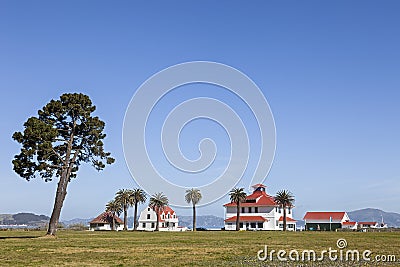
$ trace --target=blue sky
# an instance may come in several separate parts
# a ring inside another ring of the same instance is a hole
[[[220,62],[238,69],[248,75],[262,90],[271,107],[275,119],[277,134],[277,149],[274,163],[265,182],[271,195],[281,189],[289,189],[296,197],[296,218],[302,217],[307,210],[350,210],[374,206],[389,211],[400,212],[400,124],[400,22],[398,1],[251,1],[203,1],[199,2],[177,1],[141,3],[132,1],[0,1],[0,103],[2,127],[0,133],[0,214],[26,211],[49,215],[53,204],[56,182],[46,183],[38,178],[28,183],[13,172],[11,161],[20,148],[11,138],[13,131],[22,130],[23,122],[49,101],[66,92],[81,92],[89,95],[97,107],[96,114],[106,122],[106,149],[112,152],[117,162],[100,173],[88,167],[83,167],[75,180],[71,182],[62,214],[63,219],[94,216],[101,212],[117,190],[136,186],[125,164],[122,144],[122,128],[125,111],[136,89],[152,75],[169,66],[188,61],[203,60]],[[199,214],[212,214],[223,216],[222,204],[227,201],[226,197],[219,202],[199,209]],[[190,210],[178,210],[182,214],[190,214]],[[216,129],[216,135],[223,137],[224,133]],[[190,152],[191,145],[189,141],[186,148]],[[229,95],[221,98],[229,101]],[[213,131],[213,125],[206,128]]]

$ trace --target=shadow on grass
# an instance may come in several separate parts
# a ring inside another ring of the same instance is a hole
[[[5,236],[7,237],[3,236],[0,236],[0,240],[5,239],[27,239],[38,238],[41,236]]]

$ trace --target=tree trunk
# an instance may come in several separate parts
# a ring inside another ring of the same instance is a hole
[[[124,229],[122,230],[126,231],[127,229],[127,207],[125,204],[123,208],[124,208]]]
[[[116,230],[115,223],[115,214],[113,211],[112,216],[113,216],[112,221],[112,230]]]
[[[286,208],[287,207],[283,206],[283,231],[286,231]]]
[[[157,220],[156,218],[156,227],[155,231],[159,231],[159,219],[158,208],[155,208],[156,216]]]
[[[135,232],[137,229],[137,202],[135,202],[134,213],[134,223],[133,228]]]
[[[62,207],[66,196],[66,191],[68,183],[68,179],[65,170],[62,174],[58,183],[55,200],[53,210],[50,218],[49,225],[47,233],[47,235],[55,236],[57,231],[57,227],[58,225]]]
[[[237,202],[237,211],[236,226],[236,231],[239,231],[240,229],[240,202]]]
[[[193,231],[196,231],[196,211],[195,204],[193,204]]]

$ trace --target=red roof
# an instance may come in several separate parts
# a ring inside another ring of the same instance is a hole
[[[266,188],[266,186],[262,184],[256,184],[251,187],[256,188],[262,187],[260,188]]]
[[[289,217],[286,217],[286,221],[289,222],[295,222],[297,221]],[[281,216],[278,221],[283,221],[283,216]]]
[[[89,223],[101,223],[112,224],[113,220],[112,218],[113,218],[112,212],[104,212],[98,216]],[[123,224],[123,222],[118,216],[114,215],[115,222],[121,224]]]
[[[252,194],[247,196],[245,201],[241,203],[240,204],[241,207],[245,207],[262,206],[278,206],[275,202],[273,197],[268,195],[266,192],[262,191],[254,191]],[[236,206],[236,202],[232,202],[230,203],[224,204],[224,206],[228,207],[232,206]]]
[[[268,221],[267,219],[261,216],[240,216],[239,219],[239,221],[244,222],[261,222]],[[236,222],[237,216],[233,216],[233,217],[226,219],[225,222]]]
[[[376,222],[360,222],[357,224],[364,225],[375,225],[378,223]]]
[[[164,206],[162,210],[161,208],[158,213],[159,219],[160,222],[164,222],[166,220],[162,219],[161,215],[164,214],[165,216],[169,214],[171,215],[175,214],[175,211],[171,208],[168,206]],[[164,219],[170,219],[168,218],[164,217],[166,218]],[[173,217],[169,218],[172,219],[172,218]],[[177,219],[177,216],[176,217]]]
[[[307,212],[304,217],[303,220],[330,220],[330,218],[333,220],[342,220],[346,213],[347,212]]]
[[[355,222],[346,221],[346,222],[341,223],[344,225],[354,225],[357,223]]]
[[[162,213],[166,214],[170,213],[171,215],[176,213],[175,212],[175,211],[170,208],[169,206],[165,206],[164,209],[159,211],[160,216]]]

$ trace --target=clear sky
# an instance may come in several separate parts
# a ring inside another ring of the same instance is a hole
[[[296,198],[295,218],[301,218],[307,210],[351,210],[369,207],[379,208],[400,213],[400,123],[400,2],[395,0],[379,1],[200,1],[141,1],[2,1],[0,3],[0,104],[1,114],[0,149],[0,213],[32,212],[49,215],[53,205],[56,182],[46,183],[38,178],[27,183],[13,172],[11,160],[19,151],[19,146],[11,137],[13,132],[22,130],[22,124],[48,102],[66,92],[81,92],[89,95],[97,107],[96,114],[106,122],[105,148],[116,157],[116,163],[100,173],[89,167],[83,167],[71,183],[62,213],[62,219],[82,218],[97,216],[119,188],[131,188],[136,186],[125,163],[122,145],[122,128],[125,111],[136,89],[152,75],[169,66],[187,61],[202,60],[221,62],[238,69],[248,75],[262,90],[271,107],[276,122],[277,144],[275,161],[265,182],[271,195],[283,188],[292,191]],[[229,201],[227,196],[219,202],[199,209],[198,214],[223,216],[222,203]],[[193,145],[187,135],[183,139],[183,152],[189,155]],[[204,128],[200,123],[197,127],[215,132],[215,136],[223,137],[225,133],[213,125]],[[190,210],[179,209],[179,214],[190,214]],[[232,97],[221,95],[221,99],[229,102]],[[226,141],[221,143],[222,149],[227,147]]]

